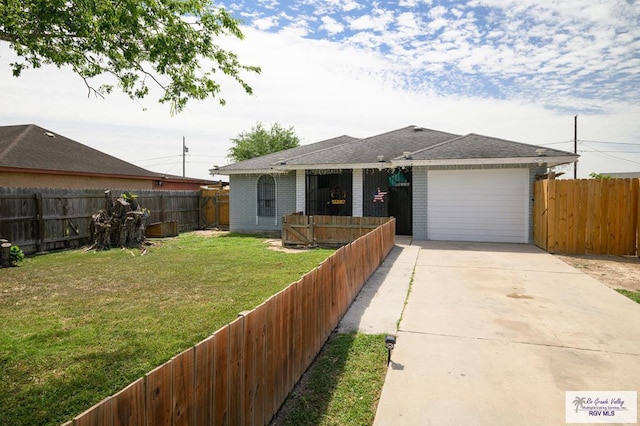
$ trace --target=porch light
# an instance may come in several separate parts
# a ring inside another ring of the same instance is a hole
[[[403,153],[403,157],[406,159],[410,159],[411,157],[411,152],[409,151],[404,151]]]
[[[377,156],[378,162],[384,162],[385,160],[385,156],[383,155],[379,155]]]

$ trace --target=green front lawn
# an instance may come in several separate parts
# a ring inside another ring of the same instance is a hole
[[[371,425],[375,417],[377,406],[387,370],[387,351],[384,344],[384,335],[349,334],[336,334],[331,337],[303,378],[285,402],[272,426],[358,426]]]
[[[615,290],[638,303],[640,303],[640,291],[633,291],[622,289]]]
[[[69,251],[28,258],[17,268],[0,269],[0,419],[0,425],[59,425],[130,383],[178,353],[201,340],[235,318],[240,311],[251,309],[313,268],[333,252],[321,249],[292,254],[269,250],[263,239],[233,234],[215,237],[189,233],[172,239],[158,240],[143,257],[139,250],[113,250],[106,252]]]

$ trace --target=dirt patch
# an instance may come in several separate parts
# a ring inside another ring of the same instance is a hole
[[[640,258],[628,256],[605,256],[559,255],[555,255],[561,260],[579,270],[589,275],[611,288],[616,289],[624,289],[634,291],[640,291]]]
[[[224,235],[229,233],[229,231],[218,230],[214,229],[208,229],[204,230],[200,230],[190,231],[197,235],[205,237],[217,237],[221,235]]]
[[[282,245],[282,241],[279,239],[268,239],[264,241],[270,247],[267,247],[271,250],[279,251],[287,253],[302,253],[306,251],[310,250],[310,248],[302,246],[284,247]]]

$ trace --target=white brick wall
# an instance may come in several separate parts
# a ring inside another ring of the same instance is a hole
[[[281,231],[281,217],[296,210],[296,177],[294,173],[275,174],[277,203],[275,217],[257,217],[257,181],[260,175],[230,175],[230,230],[234,232],[256,232],[267,231],[272,232]]]
[[[364,185],[363,176],[363,169],[354,169],[352,175],[352,216],[357,217],[363,217],[363,189]]]
[[[305,197],[306,189],[306,174],[305,170],[296,170],[296,211],[306,213],[306,195]]]

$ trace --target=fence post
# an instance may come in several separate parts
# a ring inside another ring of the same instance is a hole
[[[36,206],[36,218],[37,222],[36,231],[36,251],[39,252],[43,251],[44,247],[45,229],[45,224],[43,208],[43,201],[41,192],[35,194]]]
[[[636,256],[640,258],[640,178],[637,178],[632,182],[633,196],[635,200],[637,200],[636,206],[637,210],[636,219]]]

